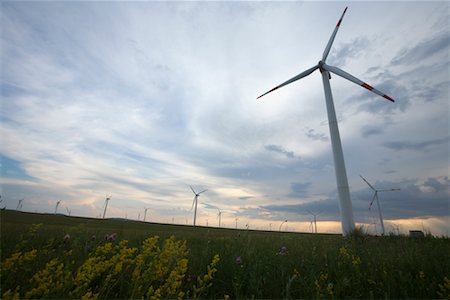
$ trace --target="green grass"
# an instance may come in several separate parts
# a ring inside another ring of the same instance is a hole
[[[23,251],[49,249],[48,257],[42,257],[21,274],[16,274],[14,278],[6,278],[2,270],[1,295],[9,289],[28,281],[30,277],[44,267],[46,262],[72,249],[75,262],[71,270],[76,270],[93,252],[100,245],[105,244],[104,235],[117,233],[116,245],[122,239],[128,240],[130,246],[138,247],[144,239],[156,235],[160,236],[160,244],[172,235],[187,242],[189,265],[186,276],[186,281],[206,272],[206,268],[216,253],[221,257],[212,285],[202,297],[223,299],[227,295],[231,298],[283,299],[288,298],[333,298],[337,299],[352,298],[398,298],[413,299],[450,298],[450,239],[427,236],[421,239],[398,236],[377,237],[360,235],[345,239],[338,235],[268,232],[157,224],[122,220],[103,220],[46,214],[36,214],[1,210],[1,259],[2,263],[19,248]],[[37,232],[29,234],[29,229],[34,224],[44,224]],[[63,238],[68,233],[71,237],[70,242],[64,242]],[[123,278],[115,284],[125,285],[127,278]],[[280,253],[280,247],[286,247],[288,253]],[[67,298],[69,295],[56,295],[55,298]],[[97,240],[91,240],[94,234]]]

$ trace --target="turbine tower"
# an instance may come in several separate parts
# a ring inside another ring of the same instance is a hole
[[[313,221],[310,222],[313,222],[314,226],[314,232],[317,233],[317,216],[322,212],[316,213],[315,214],[308,210],[307,212],[313,216]]]
[[[191,185],[190,187],[195,196],[194,197],[193,203],[191,209],[192,210],[195,203],[194,217],[193,226],[196,226],[196,222],[197,208],[198,198],[200,194],[207,191],[208,190],[204,190],[198,193],[196,193],[194,189],[193,189]]]
[[[285,220],[280,224],[279,231],[281,231],[282,225],[287,222],[289,221],[287,220]]]
[[[22,209],[22,203],[24,199],[23,197],[22,199],[20,199],[16,208],[17,211],[21,209]]]
[[[219,229],[221,226],[221,218],[222,212],[218,207],[217,210],[218,208],[218,213],[217,217],[219,220]]]
[[[146,221],[146,217],[147,211],[149,208],[144,208],[144,217],[143,221],[145,222]]]
[[[385,229],[382,215],[381,208],[379,201],[378,194],[380,192],[386,192],[397,191],[401,190],[398,188],[379,190],[375,189],[364,177],[360,175],[360,176],[366,183],[374,192],[374,195],[371,202],[369,206],[369,210],[370,210],[373,203],[375,199],[376,199],[378,210],[380,221],[382,233],[382,235],[385,235]]]
[[[279,88],[289,84],[307,76],[319,69],[321,73],[323,84],[327,109],[328,119],[332,148],[334,160],[340,208],[342,231],[343,236],[350,234],[355,228],[351,201],[348,182],[340,137],[330,84],[330,72],[342,77],[365,88],[374,93],[379,95],[392,102],[396,102],[392,98],[350,74],[336,67],[328,65],[325,63],[336,35],[348,7],[346,7],[333,32],[326,46],[321,59],[318,64],[308,69],[279,85],[258,97],[257,99]]]
[[[55,207],[55,211],[54,214],[58,213],[57,212],[58,206],[60,205],[61,201],[62,200],[58,200]]]
[[[66,210],[69,216],[71,216],[71,210],[69,210],[66,206]]]
[[[107,208],[110,198],[111,200],[111,196],[106,196],[105,202],[105,206],[103,214],[103,217],[102,217],[104,220],[106,213]]]

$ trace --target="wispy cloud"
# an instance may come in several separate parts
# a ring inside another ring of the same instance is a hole
[[[450,140],[449,136],[444,138],[441,138],[419,142],[405,141],[397,141],[387,142],[383,144],[384,146],[388,148],[396,151],[407,150],[424,151],[428,151],[433,147],[438,145],[447,144]]]
[[[397,56],[393,58],[391,63],[394,65],[405,64],[414,64],[425,59],[427,59],[437,54],[441,53],[448,52],[450,41],[450,36],[445,32],[441,34],[430,38],[428,40],[422,41],[414,46],[409,48],[404,48]]]

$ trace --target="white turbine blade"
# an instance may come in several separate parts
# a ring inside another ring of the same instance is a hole
[[[317,65],[313,67],[308,69],[292,78],[281,84],[272,89],[265,93],[257,97],[257,99],[258,99],[279,88],[289,84],[302,78],[307,76],[316,70],[319,66]]]
[[[201,195],[200,194],[207,191],[207,189],[206,189],[202,191],[197,194],[197,195]]]
[[[360,176],[367,184],[372,190],[376,191],[376,190],[364,177],[360,175]]]
[[[397,188],[393,188],[395,189],[390,189],[380,190],[377,192],[383,192],[398,191],[402,189]]]
[[[348,7],[346,7],[333,32],[331,36],[325,49],[322,57],[322,61],[325,62],[327,57],[329,53],[334,40],[341,23],[343,19],[345,14]]]
[[[370,201],[369,210],[370,210],[373,203],[377,195],[377,192],[375,192],[371,202]]]
[[[339,68],[323,64],[323,66],[322,66],[324,69],[344,78],[357,84],[380,96],[392,102],[396,101],[390,97],[382,92],[378,90],[366,83]]]
[[[194,199],[191,207],[191,211],[193,209],[197,196],[196,194],[194,197]]]
[[[191,185],[190,187],[191,189],[194,194],[196,194],[196,193],[192,187]]]

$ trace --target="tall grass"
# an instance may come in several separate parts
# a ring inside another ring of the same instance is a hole
[[[106,298],[145,298],[153,279],[146,275],[132,276],[138,261],[138,255],[144,252],[143,242],[158,235],[157,247],[164,253],[165,241],[174,235],[173,243],[179,245],[168,252],[176,258],[172,262],[172,271],[177,270],[174,275],[183,273],[183,279],[179,278],[176,293],[162,293],[159,298],[244,298],[270,299],[323,298],[331,299],[358,298],[368,299],[377,298],[437,298],[450,299],[450,242],[448,238],[437,238],[430,236],[422,238],[412,238],[401,236],[374,237],[361,234],[345,239],[337,235],[306,234],[252,231],[154,224],[130,221],[99,220],[49,215],[30,214],[11,211],[1,212],[1,295],[12,297],[18,285],[21,297],[40,284],[36,278],[59,273],[60,294],[36,294],[44,298],[79,298],[83,296]],[[121,262],[124,267],[118,273],[112,266],[96,279],[96,288],[86,289],[77,294],[73,283],[82,267],[90,259],[100,265]],[[99,256],[99,247],[104,247],[110,242],[112,251],[106,259],[99,260],[91,259]],[[22,252],[21,263],[14,262],[8,271],[3,271],[9,260],[18,251]],[[140,280],[145,287],[137,292],[132,282]],[[153,294],[149,293],[147,297],[154,296],[157,289],[165,284],[153,282]],[[105,241],[105,235],[114,233],[118,236],[114,241]],[[185,269],[176,263],[182,259],[186,259],[187,265]],[[175,248],[181,248],[185,240],[185,251],[175,252]],[[211,265],[216,254],[221,259]],[[122,254],[111,260],[117,252]],[[69,233],[70,239],[63,239]]]

